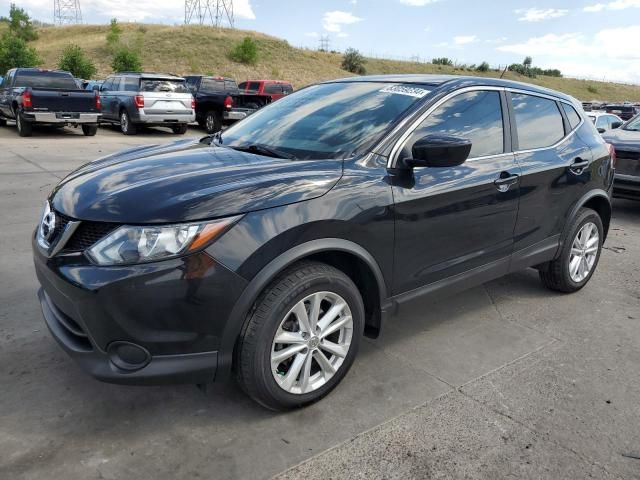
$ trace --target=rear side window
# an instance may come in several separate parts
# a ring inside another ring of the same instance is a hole
[[[264,93],[271,94],[280,94],[282,93],[282,89],[280,85],[278,84],[266,84],[264,89]]]
[[[504,152],[504,140],[503,121],[500,94],[494,91],[474,91],[458,95],[446,102],[425,119],[413,133],[407,146],[411,146],[420,139],[428,135],[440,134],[456,136],[470,140],[473,144],[469,158],[499,154]]]
[[[563,120],[562,116],[555,101],[544,98],[531,95],[511,93],[520,150],[524,150],[548,147],[553,145],[562,139],[565,134]]]
[[[572,106],[565,103],[561,103],[562,107],[563,108],[568,119],[572,130],[577,127],[581,120],[580,116]]]
[[[182,80],[156,79],[140,79],[140,91],[145,92],[162,92],[185,93],[190,93],[184,81]]]

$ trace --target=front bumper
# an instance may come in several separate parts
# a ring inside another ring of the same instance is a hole
[[[613,196],[619,198],[640,199],[640,176],[620,174],[616,173],[614,179],[613,192]]]
[[[24,120],[37,123],[56,124],[97,124],[100,118],[101,114],[97,113],[85,113],[63,112],[38,112],[34,113],[24,113]]]
[[[46,257],[34,237],[33,244],[35,270],[41,287],[38,295],[46,324],[56,341],[85,371],[100,380],[112,383],[129,384],[206,383],[215,379],[221,340],[230,312],[246,285],[246,281],[216,262],[203,251],[183,258],[141,265],[114,267],[100,267],[92,265],[81,255]]]

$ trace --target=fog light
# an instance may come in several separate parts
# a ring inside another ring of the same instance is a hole
[[[130,342],[122,341],[117,341],[112,343],[108,346],[107,350],[111,363],[120,369],[130,371],[138,370],[144,367],[150,362],[151,356],[145,348]]]

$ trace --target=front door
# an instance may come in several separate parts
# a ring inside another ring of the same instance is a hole
[[[502,272],[506,273],[514,241],[513,234],[517,216],[519,199],[519,169],[512,152],[505,96],[501,89],[483,89],[463,92],[446,101],[432,112],[410,135],[400,152],[400,156],[410,156],[412,144],[427,135],[438,134],[454,135],[468,139],[473,143],[469,159],[458,167],[423,167],[399,174],[393,182],[396,234],[394,272],[394,294],[400,294],[468,271],[493,265]]]

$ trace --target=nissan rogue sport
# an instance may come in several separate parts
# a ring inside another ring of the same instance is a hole
[[[609,226],[614,165],[610,150],[575,99],[554,91],[504,80],[462,77],[393,75],[343,79],[310,86],[270,105],[223,132],[197,140],[138,147],[85,164],[68,175],[52,190],[33,238],[34,263],[41,288],[38,295],[47,326],[60,345],[83,369],[100,380],[123,384],[206,383],[234,376],[246,393],[267,408],[283,410],[306,405],[326,395],[344,378],[356,357],[362,336],[377,337],[384,322],[404,303],[416,298],[449,294],[528,267],[536,268],[544,286],[559,292],[574,292],[584,287],[594,273]]]

